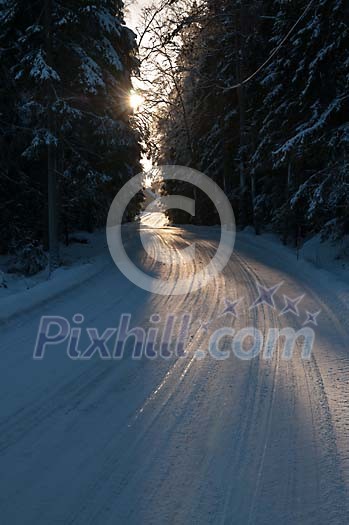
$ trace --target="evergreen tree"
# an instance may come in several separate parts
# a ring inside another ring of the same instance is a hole
[[[285,242],[289,239],[299,242],[301,236],[319,232],[337,239],[348,232],[349,202],[348,147],[348,65],[347,50],[349,46],[347,21],[349,8],[343,0],[311,2],[304,0],[291,2],[276,0],[250,2],[205,0],[200,6],[197,18],[189,17],[189,12],[182,9],[182,17],[176,18],[177,36],[181,35],[180,48],[177,52],[177,81],[168,97],[168,103],[157,113],[160,123],[157,127],[160,136],[158,157],[161,162],[169,161],[196,167],[216,180],[230,197],[240,225],[253,224],[258,232],[262,226],[270,226],[282,235]],[[216,221],[216,216],[210,217],[206,203],[203,199],[198,221]],[[175,20],[174,15],[168,14],[168,20]]]
[[[12,225],[14,229],[23,230],[17,237],[24,238],[24,231],[32,238],[42,239],[46,230],[47,150],[50,144],[56,160],[54,168],[59,178],[60,194],[61,229],[84,228],[92,229],[105,218],[111,200],[121,185],[138,169],[139,152],[138,139],[129,122],[128,94],[131,88],[131,75],[137,68],[135,35],[124,25],[122,0],[49,0],[51,27],[48,28],[47,16],[48,0],[40,0],[28,3],[21,0],[2,0],[0,14],[0,48],[4,97],[1,109],[2,140],[11,147],[3,154],[0,178],[2,186],[10,192],[17,188],[15,220]],[[1,205],[12,214],[5,197],[1,196]],[[6,215],[1,225],[3,230],[7,230]],[[52,52],[48,48],[48,30],[50,34]],[[9,237],[17,236],[14,230]]]
[[[340,0],[333,2],[323,0],[314,6],[291,36],[289,41],[269,65],[261,80],[265,93],[265,103],[256,111],[257,118],[254,123],[259,130],[257,147],[251,162],[251,169],[262,174],[267,170],[276,175],[275,182],[267,193],[271,197],[273,210],[271,218],[281,230],[308,231],[318,231],[322,229],[325,234],[334,226],[338,233],[343,234],[345,229],[348,198],[345,151],[347,146],[348,84],[347,52],[349,41],[349,34],[345,22],[348,7]],[[292,3],[284,3],[280,5],[275,21],[273,42],[277,44],[293,21],[306,6],[304,1]]]

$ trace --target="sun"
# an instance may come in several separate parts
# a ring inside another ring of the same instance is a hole
[[[140,109],[144,102],[144,98],[140,94],[135,91],[132,91],[129,96],[129,104],[133,111],[137,111]]]

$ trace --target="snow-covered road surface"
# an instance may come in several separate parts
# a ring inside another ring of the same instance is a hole
[[[348,290],[311,266],[299,263],[286,250],[249,235],[238,234],[235,251],[225,271],[204,289],[186,296],[160,297],[141,290],[124,278],[112,262],[84,284],[1,327],[0,409],[0,520],[2,525],[107,524],[161,525],[166,524],[341,524],[348,524],[349,448],[349,297]],[[70,321],[75,313],[83,313],[86,326],[102,329],[117,326],[120,314],[132,312],[132,324],[148,328],[151,314],[160,314],[163,322],[167,314],[192,313],[186,359],[131,360],[129,354],[119,361],[103,361],[97,357],[87,362],[68,360],[64,345],[47,348],[45,360],[35,362],[32,357],[40,315],[65,315]],[[233,355],[225,360],[195,359],[194,351],[206,348],[210,332],[221,326],[234,326],[235,330],[252,325],[267,333],[268,329],[286,326],[301,328],[306,310],[313,313],[321,309],[311,361],[303,361],[298,351],[286,362],[278,351],[269,362],[260,356],[248,361],[239,360]],[[169,264],[159,264],[144,256],[136,241],[130,243],[133,256],[150,273],[170,280],[189,276],[209,262],[217,247],[218,234],[215,229],[159,228],[153,233],[169,255]],[[263,306],[248,308],[258,296],[257,283],[268,287],[284,281],[275,298],[279,309]],[[279,316],[284,294],[292,298],[306,294],[299,306],[300,318],[291,313]],[[233,300],[242,298],[237,319],[228,313],[222,317],[226,299]],[[183,264],[181,250],[196,241],[196,262]]]

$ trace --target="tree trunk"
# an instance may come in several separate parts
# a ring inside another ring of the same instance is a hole
[[[240,222],[243,227],[247,225],[247,213],[248,215],[246,194],[247,192],[247,186],[245,166],[246,129],[245,106],[245,89],[243,85],[239,85],[238,90],[239,120],[240,150],[239,175],[240,179],[240,205],[239,216]],[[242,1],[236,24],[236,50],[237,54],[236,67],[237,83],[242,82],[244,77],[244,44],[242,41],[241,35],[245,36],[245,9]]]
[[[48,228],[49,250],[49,269],[50,273],[58,267],[59,263],[58,223],[57,196],[56,155],[56,148],[52,143],[52,137],[55,131],[55,120],[52,110],[53,90],[50,80],[47,85],[47,119],[48,131],[50,136],[47,147],[48,188]],[[45,0],[45,25],[46,47],[46,61],[49,66],[53,68],[52,43],[52,0]]]

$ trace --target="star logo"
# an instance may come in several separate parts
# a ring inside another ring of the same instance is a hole
[[[299,316],[298,304],[302,301],[305,295],[305,294],[301,295],[294,299],[292,299],[286,295],[283,294],[285,305],[282,311],[280,312],[280,316],[290,312],[297,316]]]
[[[318,326],[317,322],[317,318],[321,312],[321,310],[317,311],[319,312],[311,313],[307,311],[306,310],[307,318],[303,324],[303,326],[309,324],[313,324],[316,326]]]
[[[200,326],[200,330],[201,330],[206,333],[207,332],[210,325],[210,322],[206,322],[208,323],[204,323]]]
[[[236,311],[237,306],[240,304],[243,299],[244,298],[239,298],[238,300],[232,301],[225,299],[225,301],[226,307],[220,316],[221,317],[228,313],[233,315],[235,318],[239,318],[239,316],[237,312]]]
[[[259,296],[250,307],[250,309],[256,308],[257,306],[265,304],[270,307],[274,309],[275,309],[274,295],[283,284],[283,281],[269,288],[265,287],[262,285],[258,283],[257,284],[259,295]]]

